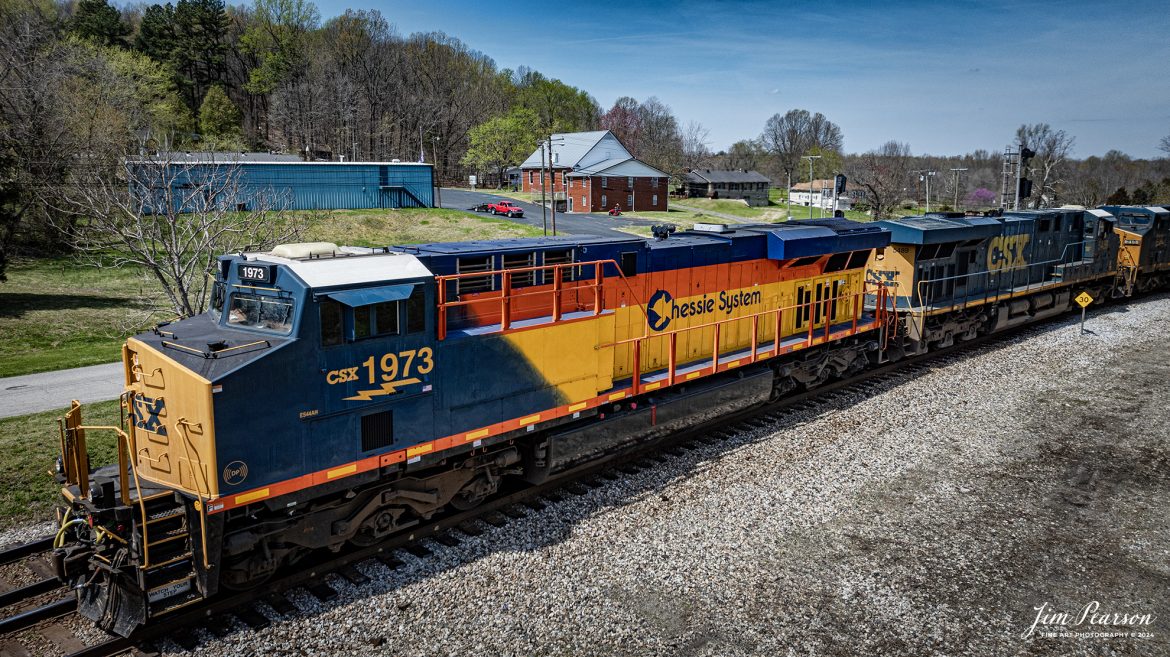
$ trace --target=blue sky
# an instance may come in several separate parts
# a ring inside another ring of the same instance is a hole
[[[618,96],[657,97],[670,106],[682,124],[695,119],[710,131],[710,148],[718,151],[739,139],[758,136],[768,117],[796,107],[821,112],[843,128],[846,152],[862,152],[891,139],[908,142],[915,153],[958,154],[978,149],[1002,150],[1022,122],[1046,122],[1075,136],[1074,156],[1100,155],[1114,147],[1136,157],[1157,157],[1157,142],[1170,131],[1170,6],[1165,2],[1096,3],[1064,2],[829,3],[825,2],[513,2],[361,0],[319,0],[324,19],[349,7],[378,9],[402,34],[439,29],[492,57],[502,69],[525,65],[590,92],[606,110]]]

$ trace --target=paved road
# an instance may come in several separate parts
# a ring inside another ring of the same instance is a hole
[[[67,408],[73,398],[85,403],[115,399],[122,391],[122,363],[107,364],[5,378],[0,378],[0,418]],[[558,234],[632,237],[627,233],[616,231],[617,227],[635,225],[652,225],[657,222],[608,216],[604,214],[557,214]],[[442,193],[442,208],[465,210],[478,204],[506,198],[486,193],[444,189]],[[513,220],[538,227],[542,227],[542,213],[540,205],[518,202],[525,210],[525,217]]]
[[[118,362],[85,367],[4,378],[0,378],[0,418],[17,416],[50,410],[67,408],[73,398],[85,403],[116,399],[122,390],[122,364]]]
[[[565,235],[593,235],[629,237],[630,234],[615,230],[620,227],[640,225],[645,226],[653,225],[659,222],[621,217],[611,217],[603,213],[586,214],[582,213],[558,213],[556,219],[557,233]],[[511,220],[540,228],[543,227],[542,209],[540,205],[525,202],[484,192],[449,189],[443,189],[441,193],[441,207],[449,209],[467,210],[477,205],[498,200],[510,200],[524,209],[524,217]]]

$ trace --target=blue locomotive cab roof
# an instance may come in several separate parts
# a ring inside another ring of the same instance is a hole
[[[989,217],[977,217],[947,218],[936,216],[918,216],[886,220],[876,222],[890,231],[893,243],[923,245],[985,239],[1000,234],[1004,228],[1000,219]]]
[[[327,296],[345,305],[356,308],[357,307],[385,302],[403,300],[409,298],[414,288],[414,284],[398,284],[369,288],[354,289],[327,293]]]

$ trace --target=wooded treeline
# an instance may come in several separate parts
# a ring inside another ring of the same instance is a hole
[[[0,279],[13,243],[30,252],[66,248],[70,218],[85,215],[70,194],[119,179],[126,155],[173,150],[273,150],[307,157],[375,161],[420,159],[435,163],[440,183],[464,182],[466,173],[496,173],[521,161],[553,132],[611,129],[636,156],[678,178],[690,167],[759,169],[779,186],[808,180],[807,155],[814,155],[813,178],[827,178],[842,171],[867,192],[867,203],[877,217],[923,200],[925,171],[931,171],[933,205],[991,206],[1000,192],[1001,153],[982,150],[958,157],[913,156],[908,145],[894,141],[867,153],[846,154],[842,129],[822,114],[796,109],[771,117],[758,136],[712,154],[707,130],[694,121],[682,124],[660,99],[621,97],[606,111],[588,93],[527,68],[500,69],[490,57],[441,32],[402,35],[378,11],[351,11],[325,20],[309,0],[252,0],[252,4],[230,7],[221,0],[181,0],[164,4],[136,4],[120,10],[104,0],[0,0]],[[1033,124],[1004,139],[1037,150],[1027,169],[1036,186],[1031,206],[1117,202],[1170,202],[1169,160],[1134,160],[1119,152],[1073,160],[1074,137],[1044,124]],[[1170,155],[1170,136],[1160,146]]]

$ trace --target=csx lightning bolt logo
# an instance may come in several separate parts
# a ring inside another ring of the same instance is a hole
[[[348,385],[344,388],[353,394],[342,398],[346,401],[368,401],[376,397],[396,394],[400,388],[423,382],[419,375],[426,375],[434,369],[434,353],[430,347],[423,347],[417,350],[407,350],[370,357],[357,366],[341,368],[327,372],[325,379],[327,384],[331,386],[348,383],[354,383],[360,386],[375,386],[371,389],[354,391]],[[429,386],[425,386],[423,392],[429,391]]]
[[[159,435],[167,435],[166,427],[163,423],[160,416],[165,415],[166,407],[163,397],[151,398],[137,395],[134,399],[134,415],[135,427]]]

